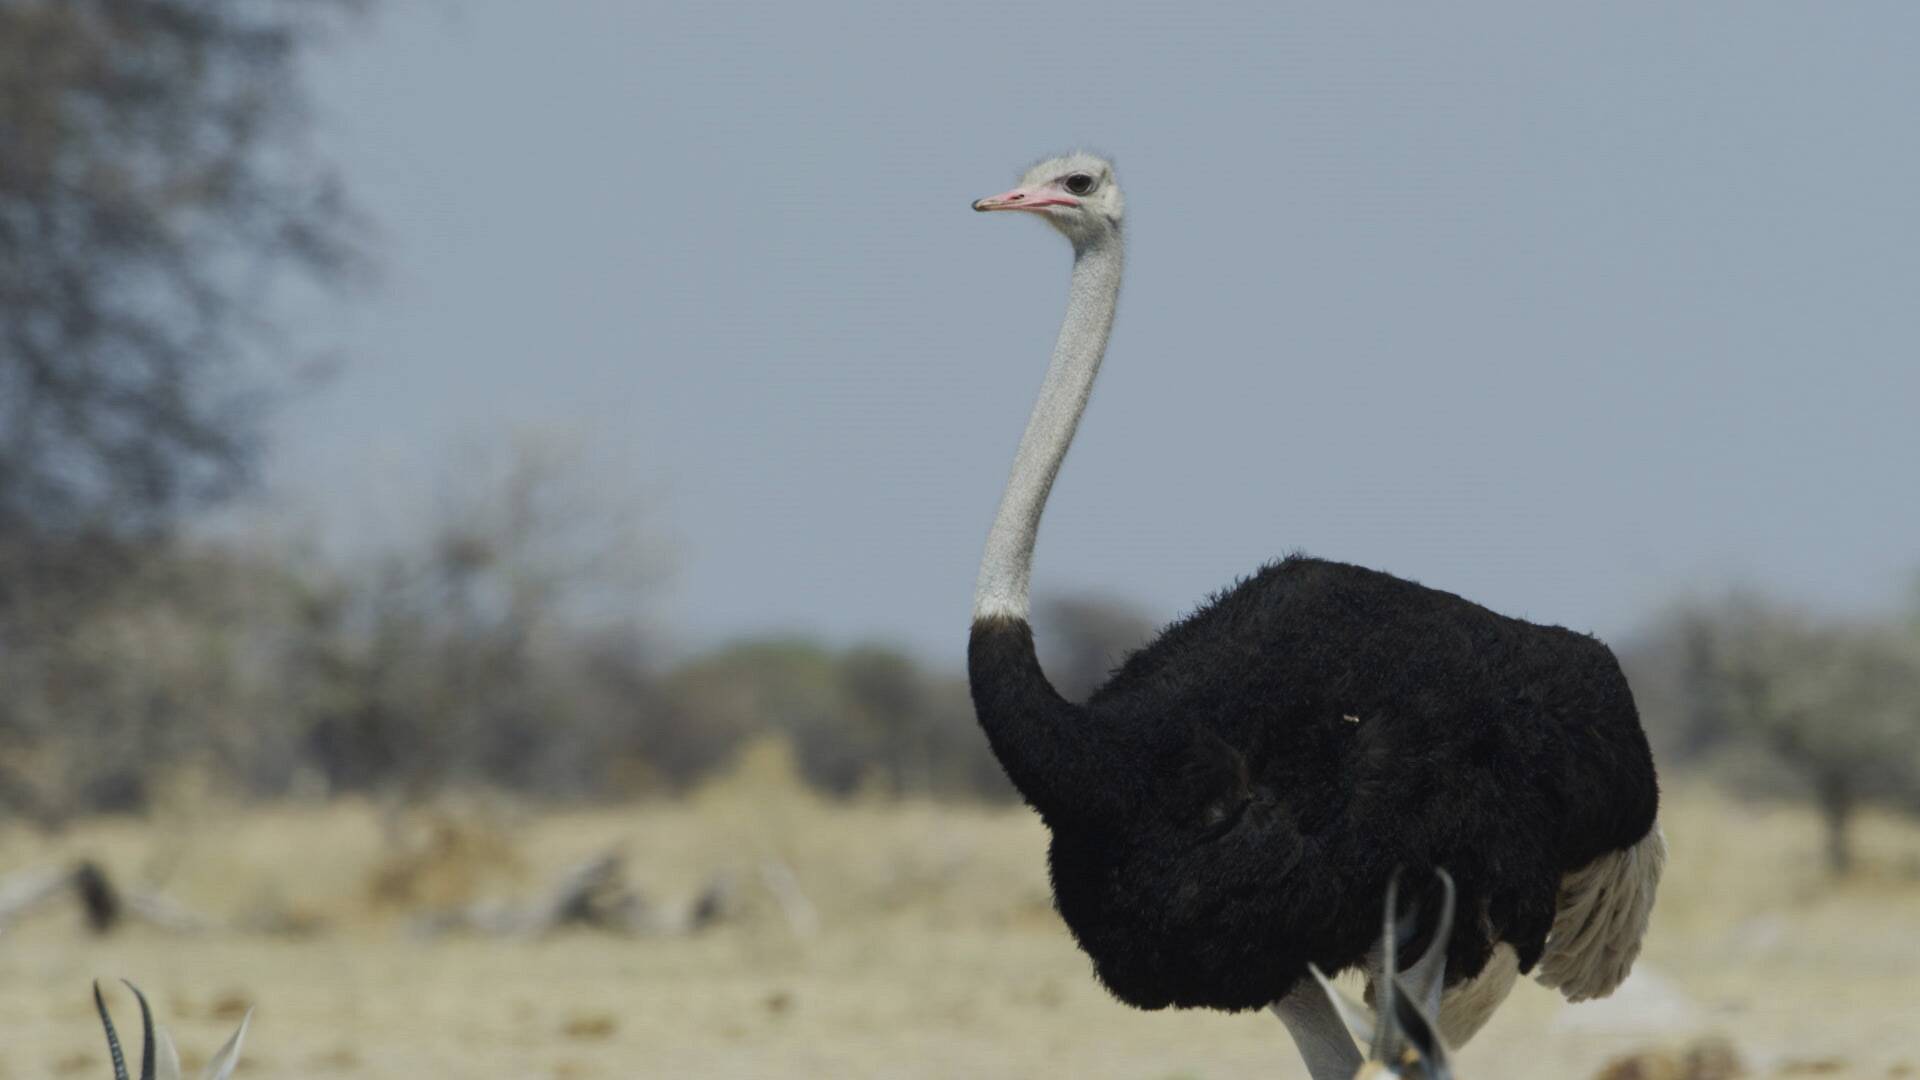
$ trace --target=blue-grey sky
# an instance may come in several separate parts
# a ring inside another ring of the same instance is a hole
[[[660,616],[694,642],[779,628],[898,640],[928,658],[958,662],[978,553],[1064,303],[1068,249],[1038,222],[971,214],[968,200],[1004,188],[1032,159],[1077,146],[1112,154],[1128,199],[1129,272],[1108,364],[1047,516],[1036,566],[1036,590],[1111,589],[1168,618],[1267,559],[1297,549],[1380,567],[1523,616],[1619,636],[1674,593],[1744,579],[1837,609],[1889,607],[1920,560],[1920,122],[1920,8],[1908,3],[1138,5],[1131,3],[685,5],[470,0],[392,5],[316,64],[323,143],[380,229],[384,275],[375,294],[319,320],[349,361],[333,384],[287,410],[270,474],[276,499],[314,511],[336,537],[423,502],[464,441],[519,427],[568,432],[604,463],[609,500],[642,499],[679,550],[679,574]]]

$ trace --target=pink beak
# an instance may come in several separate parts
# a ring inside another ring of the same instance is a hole
[[[977,211],[1017,210],[1042,211],[1051,206],[1079,206],[1079,200],[1052,190],[1029,188],[1016,188],[1004,193],[975,201],[971,206]]]

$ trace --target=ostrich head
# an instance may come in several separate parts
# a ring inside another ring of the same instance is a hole
[[[1114,178],[1112,162],[1091,154],[1078,152],[1037,163],[1024,174],[1017,186],[1001,194],[977,200],[972,206],[979,211],[1021,211],[1038,214],[1080,248],[1118,232],[1121,224],[1124,201]]]

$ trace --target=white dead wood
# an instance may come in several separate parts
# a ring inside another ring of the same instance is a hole
[[[783,860],[768,858],[760,861],[759,870],[761,880],[776,901],[794,934],[801,939],[811,938],[818,933],[820,920],[817,909],[803,891],[791,867]]]

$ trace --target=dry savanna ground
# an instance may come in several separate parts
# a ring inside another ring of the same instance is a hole
[[[145,821],[96,821],[52,838],[0,831],[0,872],[90,855],[127,881],[163,880],[165,895],[211,917],[245,919],[266,913],[302,933],[216,932],[182,936],[139,926],[99,941],[86,935],[71,905],[38,912],[0,934],[0,1079],[109,1075],[87,992],[90,978],[128,976],[149,992],[192,1066],[215,1048],[248,1005],[257,1007],[241,1077],[956,1077],[1283,1078],[1303,1075],[1278,1023],[1264,1015],[1129,1011],[1102,993],[1048,904],[1041,827],[1021,810],[880,801],[828,804],[794,787],[770,755],[756,755],[736,776],[685,802],[573,813],[462,812],[448,843],[397,856],[391,818],[366,805],[226,810],[200,797]],[[1642,969],[1615,1000],[1571,1007],[1528,983],[1460,1059],[1466,1078],[1584,1078],[1624,1053],[1724,1035],[1755,1076],[1920,1077],[1920,831],[1887,819],[1862,823],[1862,874],[1838,887],[1821,880],[1816,822],[1799,810],[1741,806],[1697,788],[1671,792],[1665,822],[1674,855]],[[613,845],[628,853],[632,880],[663,906],[683,902],[720,872],[738,882],[736,911],[694,936],[637,936],[571,931],[523,941],[461,935],[428,940],[407,929],[419,908],[479,898],[536,896],[565,867]],[[769,859],[790,868],[818,922],[778,902],[759,870]],[[1645,1068],[1623,1076],[1678,1076]]]

